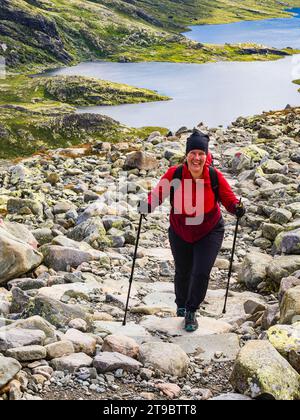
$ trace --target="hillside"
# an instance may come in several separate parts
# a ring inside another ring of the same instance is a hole
[[[203,62],[221,59],[268,59],[277,57],[280,52],[256,49],[247,51],[238,47],[217,48],[186,40],[180,33],[190,23],[225,22],[241,19],[255,19],[287,15],[283,10],[285,6],[272,0],[262,1],[257,6],[252,0],[238,1],[219,0],[215,1],[183,0],[175,1],[101,0],[0,0],[0,44],[5,44],[8,48],[2,52],[10,69],[25,70],[71,64],[82,60],[107,58],[122,61],[156,60],[161,61]],[[290,6],[300,6],[300,0],[292,0]]]

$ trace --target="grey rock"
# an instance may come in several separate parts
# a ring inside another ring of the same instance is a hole
[[[50,344],[46,346],[45,346],[47,353],[47,358],[50,359],[61,358],[59,357],[67,356],[76,352],[75,351],[72,341],[63,340],[58,342]]]
[[[270,219],[270,221],[273,223],[278,223],[276,224],[284,225],[289,222],[292,218],[293,216],[292,212],[286,209],[281,208],[276,210],[271,214]]]
[[[125,168],[134,169],[136,168],[140,170],[149,170],[156,169],[158,165],[158,160],[157,162],[156,156],[149,153],[138,151],[136,152],[132,152],[126,155],[126,158],[124,166]]]
[[[51,366],[56,370],[61,371],[65,371],[70,373],[74,372],[80,368],[85,367],[89,367],[93,364],[93,359],[87,355],[83,353],[75,353],[70,355],[54,359],[51,362]]]
[[[180,377],[185,376],[188,370],[189,364],[189,359],[187,355],[178,345],[170,343],[152,342],[141,344],[140,348],[139,359],[146,368],[150,366],[172,376],[176,376]]]
[[[16,328],[28,330],[39,330],[44,332],[46,336],[45,344],[46,343],[50,343],[55,342],[57,341],[55,328],[48,322],[40,316],[36,314],[36,316],[29,317],[26,319],[21,319],[14,322],[8,326],[6,327],[0,328],[0,332],[3,330],[14,329]]]
[[[290,254],[300,254],[300,228],[298,229],[286,232],[283,232],[278,235],[275,240],[274,245],[275,252],[279,253]]]
[[[56,271],[68,271],[69,267],[76,268],[84,262],[88,262],[94,260],[100,259],[103,255],[102,253],[95,250],[91,251],[83,251],[73,248],[59,246],[53,245],[43,245],[40,249],[44,256],[44,264],[50,268],[54,269]]]
[[[280,306],[280,324],[290,324],[300,320],[300,285],[295,287],[287,290],[284,296]]]
[[[7,283],[7,286],[9,290],[13,288],[13,287],[17,287],[22,290],[25,291],[36,289],[38,289],[46,286],[46,281],[41,279],[25,278],[21,278],[17,279],[17,278],[12,280]]]
[[[64,336],[64,340],[66,340],[72,342],[73,346],[74,346],[75,352],[82,352],[91,356],[95,355],[96,347],[96,340],[92,337],[75,329],[69,329]]]
[[[268,305],[268,306],[263,315],[262,320],[262,328],[263,330],[267,330],[272,326],[276,324],[279,320],[280,314],[280,309],[279,304],[276,304],[272,305]]]
[[[10,198],[7,203],[7,209],[9,213],[19,213],[19,214],[24,212],[24,209],[29,209],[29,212],[39,217],[43,217],[43,207],[42,203],[36,200],[27,199],[15,198]]]
[[[300,255],[288,255],[284,256],[275,257],[272,262],[268,265],[267,270],[267,276],[277,284],[280,285],[282,278],[287,277],[295,271],[300,269]]]
[[[93,365],[97,370],[98,373],[112,372],[118,369],[124,369],[122,370],[133,372],[139,370],[142,365],[140,362],[125,355],[115,352],[103,352],[96,356],[94,360]]]
[[[19,347],[7,350],[6,355],[15,359],[21,362],[33,361],[36,360],[45,359],[47,354],[46,348],[38,345],[29,345],[31,346],[27,346]]]
[[[0,356],[0,389],[10,382],[21,369],[22,368],[19,362],[14,359]]]
[[[78,305],[71,305],[65,304],[55,299],[50,298],[45,296],[36,296],[30,304],[27,310],[28,315],[35,315],[39,314],[51,324],[58,328],[64,327],[69,324],[72,319],[81,318],[85,320],[90,324],[90,315],[83,309]]]
[[[5,283],[9,280],[16,278],[26,273],[40,265],[43,259],[42,254],[37,251],[25,242],[24,242],[12,235],[0,226],[0,285]]]
[[[15,328],[4,328],[6,329],[1,329],[0,334],[0,352],[5,351],[12,348],[27,346],[34,345],[43,345],[46,338],[45,332],[38,330],[34,330]]]
[[[266,280],[267,276],[267,268],[272,261],[272,257],[266,254],[261,253],[257,252],[250,252],[244,259],[238,279],[241,283],[245,284],[248,288],[253,290],[257,288],[258,284]]]
[[[278,234],[284,230],[284,229],[281,225],[277,224],[267,223],[263,223],[262,227],[263,237],[271,241],[274,241]]]
[[[268,341],[258,340],[248,342],[241,350],[237,358],[230,381],[236,391],[254,398],[268,396],[277,400],[288,400],[299,399],[300,395],[300,388],[299,375],[279,353],[274,348]]]
[[[285,293],[290,289],[297,286],[300,286],[300,279],[296,277],[292,276],[291,276],[284,278],[281,280],[279,292],[278,297],[280,303],[281,303]]]

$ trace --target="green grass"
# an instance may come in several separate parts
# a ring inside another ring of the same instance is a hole
[[[27,107],[34,108],[38,108],[56,106],[60,106],[60,103],[77,106],[106,105],[114,105],[166,100],[171,99],[158,94],[151,90],[133,87],[128,85],[85,77],[77,76],[66,76],[44,77],[33,78],[23,75],[9,76],[6,79],[0,80],[0,105],[11,104],[20,104]]]
[[[187,63],[202,63],[222,61],[262,61],[279,59],[286,55],[296,54],[300,52],[299,50],[287,49],[280,50],[258,46],[254,44],[224,45],[225,46],[206,44],[201,47],[197,44],[184,45],[177,43],[170,43],[166,45],[156,45],[152,47],[151,52],[147,49],[139,47],[132,48],[129,50],[110,56],[110,60],[117,61],[122,60],[132,62],[142,62],[149,61]]]
[[[117,57],[121,59],[125,52],[128,57],[143,56],[148,62],[154,54],[160,60],[167,59],[182,62],[189,62],[194,59],[194,62],[210,61],[224,57],[221,51],[217,51],[212,47],[199,59],[187,42],[178,34],[187,29],[187,25],[199,23],[221,23],[242,20],[289,16],[289,14],[283,11],[286,6],[274,0],[147,0],[135,0],[131,3],[119,0],[9,0],[10,9],[6,0],[2,0],[0,11],[0,19],[3,30],[0,41],[6,43],[8,48],[5,54],[9,69],[18,71],[39,70],[46,68],[71,64],[85,60]],[[232,58],[244,60],[244,54],[240,54],[237,46]],[[300,0],[291,0],[289,6],[300,6]],[[256,59],[256,55],[249,55],[249,59]],[[162,50],[173,50],[172,55]],[[226,59],[230,58],[224,46]],[[181,44],[176,52],[176,43]]]

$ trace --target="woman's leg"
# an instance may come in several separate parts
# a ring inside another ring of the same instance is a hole
[[[174,278],[176,302],[178,308],[186,308],[186,301],[188,296],[191,272],[193,264],[193,249],[192,245],[186,242],[176,235],[173,229],[170,226],[169,231],[169,239],[172,252],[174,258],[175,266],[175,278]]]
[[[188,311],[195,312],[203,301],[206,295],[208,287],[211,270],[214,264],[222,244],[224,236],[224,223],[222,218],[217,226],[207,235],[202,239],[194,244],[193,249],[193,265],[190,284],[188,292],[188,299],[186,303],[186,310]]]

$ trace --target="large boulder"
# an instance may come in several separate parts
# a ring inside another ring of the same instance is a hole
[[[134,359],[119,353],[115,352],[102,352],[94,358],[93,366],[97,369],[97,372],[101,373],[110,372],[114,371],[118,369],[122,369],[128,371],[135,371],[139,370],[142,365],[141,363]]]
[[[139,360],[143,363],[144,366],[150,366],[161,371],[162,372],[170,375],[175,376],[181,377],[186,375],[188,370],[189,364],[189,359],[187,355],[178,345],[170,343],[152,342],[148,342],[140,346]]]
[[[26,243],[26,242],[19,239],[1,227],[0,228],[0,285],[5,283],[9,280],[16,278],[32,270],[41,264],[43,260],[43,255],[37,251],[31,246]]]
[[[31,345],[29,346],[24,346],[11,349],[6,352],[7,356],[11,357],[21,362],[35,361],[38,360],[45,359],[47,354],[45,347],[37,345]]]
[[[59,246],[53,245],[43,245],[40,249],[44,256],[44,264],[50,268],[54,269],[56,271],[67,271],[71,268],[76,268],[84,262],[88,262],[94,260],[99,260],[103,257],[103,253],[96,250],[87,251],[83,251],[73,248]]]
[[[102,237],[106,235],[106,231],[102,221],[100,217],[93,217],[79,224],[67,234],[69,238],[79,242],[84,241],[90,244]]]
[[[287,290],[283,297],[281,304],[280,311],[280,324],[290,324],[300,320],[300,286],[297,286],[288,290]]]
[[[277,284],[280,285],[282,278],[287,277],[295,271],[300,269],[300,255],[287,255],[285,256],[281,256],[274,258],[272,262],[268,265],[267,270],[267,274],[269,278]]]
[[[281,173],[284,171],[284,167],[281,164],[274,160],[270,159],[263,163],[262,167],[263,171],[267,174],[274,174]]]
[[[39,315],[34,316],[23,319],[18,320],[7,326],[0,328],[0,332],[3,330],[17,329],[34,330],[39,330],[44,332],[46,337],[45,343],[49,344],[57,341],[55,328],[48,322]]]
[[[263,237],[271,241],[274,241],[278,234],[280,234],[284,229],[281,225],[277,224],[269,223],[263,223],[262,228]]]
[[[96,347],[96,340],[92,337],[87,334],[83,333],[82,332],[72,328],[67,331],[63,339],[72,342],[73,346],[74,346],[75,352],[82,352],[91,356],[95,355]]]
[[[266,280],[267,276],[267,268],[271,261],[272,261],[272,257],[266,254],[258,252],[252,252],[245,256],[238,278],[239,282],[245,284],[247,288],[255,290],[259,286],[257,285]]]
[[[139,352],[139,346],[133,338],[115,334],[111,334],[106,337],[102,346],[102,351],[111,352],[117,352],[125,355],[132,358],[136,358],[138,356]]]
[[[50,359],[61,358],[59,357],[67,356],[76,352],[75,351],[73,344],[69,341],[63,340],[58,342],[49,344],[49,345],[44,346],[47,352],[47,358]]]
[[[235,390],[253,398],[272,398],[278,400],[295,400],[300,398],[300,376],[268,341],[259,340],[255,341],[249,341],[241,350],[238,356],[231,376],[230,381]]]
[[[127,170],[127,168],[131,169],[148,170],[156,169],[158,166],[158,162],[155,156],[149,153],[140,151],[135,151],[137,152],[132,152],[128,154],[127,154],[124,166]]]
[[[281,282],[279,291],[278,295],[278,299],[280,303],[281,303],[285,293],[290,289],[297,286],[300,286],[300,278],[298,278],[293,275],[282,279]]]
[[[286,232],[282,232],[278,234],[275,240],[274,245],[275,252],[279,253],[290,254],[300,254],[300,228],[298,229]]]
[[[255,145],[250,145],[242,149],[236,153],[231,163],[232,170],[238,173],[246,169],[252,169],[264,159],[268,158],[269,154],[264,150]]]
[[[32,302],[30,302],[26,311],[28,315],[39,315],[41,316],[57,328],[61,328],[67,326],[71,320],[78,318],[84,319],[86,321],[90,324],[91,318],[89,314],[79,305],[71,305],[65,304],[55,299],[40,295],[35,297]]]
[[[268,126],[267,127],[266,125],[261,127],[258,133],[258,138],[269,139],[276,139],[283,134],[281,132],[279,129],[279,128]]]
[[[6,221],[0,224],[0,226],[12,235],[23,242],[24,242],[31,246],[35,249],[37,249],[38,245],[38,243],[35,237],[31,231],[23,224],[14,222],[10,222]]]
[[[93,359],[89,356],[83,353],[75,353],[69,355],[58,358],[53,359],[51,362],[51,366],[56,370],[72,373],[78,370],[79,368],[84,367],[89,367],[93,364]]]
[[[12,348],[27,346],[32,345],[43,345],[46,337],[44,332],[39,330],[32,330],[15,328],[7,329],[1,329],[0,334],[0,352],[5,351]]]
[[[292,218],[293,216],[292,212],[288,210],[283,208],[278,208],[280,209],[277,209],[273,212],[272,213],[270,217],[270,221],[277,224],[284,225],[289,222]]]
[[[10,382],[21,369],[22,367],[18,361],[12,358],[4,357],[0,356],[0,389]]]
[[[40,201],[36,200],[27,199],[15,198],[10,198],[7,203],[7,209],[8,213],[10,213],[15,214],[13,213],[22,214],[32,214],[36,216],[41,217],[43,216],[43,205]]]
[[[76,224],[80,224],[86,221],[91,218],[99,216],[103,216],[108,214],[108,207],[101,198],[88,206],[84,211],[78,218],[76,222],[78,223]]]

